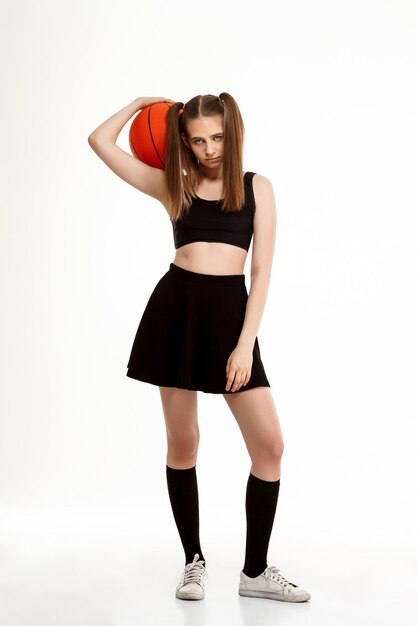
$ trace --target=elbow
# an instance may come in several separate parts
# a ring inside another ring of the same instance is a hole
[[[268,283],[269,283],[271,276],[271,270],[266,268],[251,268],[251,280],[255,279],[264,280]]]
[[[99,132],[95,129],[93,132],[89,134],[88,138],[88,142],[91,146],[103,142],[103,134]]]
[[[88,143],[92,150],[98,154],[100,149],[101,142],[100,138],[96,135],[95,136],[94,132],[88,136]]]

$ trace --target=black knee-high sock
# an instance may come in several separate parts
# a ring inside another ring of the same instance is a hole
[[[196,470],[196,466],[186,469],[177,469],[166,466],[166,473],[169,496],[176,524],[178,529],[185,554],[185,564],[192,563],[195,553],[199,553],[199,560],[205,560],[201,549],[199,535],[199,511],[198,488]]]
[[[276,481],[266,481],[255,476],[250,472],[247,484],[246,499],[246,515],[247,523],[246,546],[245,561],[243,572],[250,577],[255,577],[261,574],[267,566],[267,553],[275,515],[278,498],[280,483],[280,478]]]

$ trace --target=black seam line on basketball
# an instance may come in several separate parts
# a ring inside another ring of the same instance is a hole
[[[152,104],[149,108],[148,115],[148,128],[152,143],[156,154],[163,168],[165,169],[165,166],[156,147],[152,133],[150,121],[151,110],[153,105]]]

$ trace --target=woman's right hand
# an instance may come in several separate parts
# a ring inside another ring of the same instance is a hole
[[[139,103],[140,107],[140,109],[142,109],[154,103],[159,102],[169,102],[173,104],[175,101],[168,98],[160,97],[140,97],[136,99]]]

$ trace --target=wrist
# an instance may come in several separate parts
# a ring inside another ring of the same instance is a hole
[[[243,338],[239,338],[238,343],[237,345],[244,348],[248,349],[253,350],[255,342],[255,339],[251,339],[246,337],[241,337]]]

